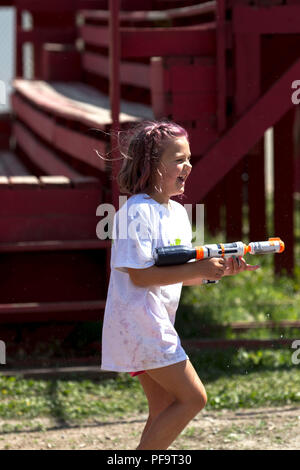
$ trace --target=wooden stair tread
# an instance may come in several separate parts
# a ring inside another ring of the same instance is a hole
[[[93,125],[99,127],[112,124],[109,97],[103,93],[86,84],[75,82],[66,83],[60,82],[48,82],[37,80],[30,80],[16,79],[14,82],[14,88],[29,100],[34,102],[38,106],[56,115],[84,123],[88,125]],[[153,113],[151,107],[137,103],[133,103],[122,100],[121,103],[120,122],[122,123],[144,119],[153,119]]]

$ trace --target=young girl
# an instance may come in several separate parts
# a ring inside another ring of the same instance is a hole
[[[249,266],[242,258],[238,264],[232,259],[213,258],[175,266],[158,267],[154,265],[153,252],[156,247],[178,244],[191,246],[192,232],[187,212],[182,205],[172,200],[171,196],[183,195],[186,182],[192,168],[190,161],[191,156],[187,132],[177,124],[168,121],[154,122],[146,121],[136,126],[130,134],[130,140],[123,154],[124,160],[118,179],[120,191],[132,195],[116,214],[114,221],[110,279],[102,333],[102,369],[121,372],[130,372],[132,376],[137,376],[148,400],[149,416],[137,449],[163,450],[168,448],[186,426],[205,405],[207,400],[205,389],[182,346],[174,325],[176,312],[180,297],[182,285],[200,285],[204,279],[219,280],[222,276],[235,274],[244,270],[254,270],[259,266]]]

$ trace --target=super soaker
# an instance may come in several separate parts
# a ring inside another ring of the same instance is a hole
[[[155,249],[154,255],[155,265],[160,266],[174,265],[183,264],[193,259],[201,260],[209,258],[218,257],[228,258],[229,257],[240,257],[249,253],[253,255],[259,254],[282,253],[285,248],[284,242],[279,238],[269,238],[268,241],[251,242],[247,245],[240,241],[232,243],[218,244],[209,244],[192,248],[182,245],[161,247]]]

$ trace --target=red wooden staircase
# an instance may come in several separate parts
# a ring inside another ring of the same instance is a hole
[[[286,241],[286,256],[276,259],[275,271],[292,273],[294,265],[293,207],[295,162],[292,136],[295,110],[291,97],[291,83],[300,76],[299,48],[300,28],[299,23],[300,1],[220,0],[207,2],[168,0],[127,1],[83,0],[54,0],[50,3],[31,0],[6,1],[16,8],[16,75],[11,102],[11,144],[0,135],[0,249],[2,264],[0,276],[0,309],[1,339],[5,340],[5,327],[11,332],[9,324],[24,325],[34,322],[44,323],[55,322],[66,325],[64,332],[61,325],[61,336],[65,336],[76,322],[102,319],[109,274],[110,240],[99,240],[95,231],[100,218],[95,213],[101,203],[117,203],[119,194],[113,179],[119,164],[110,165],[97,154],[118,156],[110,131],[124,130],[139,120],[167,117],[184,126],[189,133],[193,158],[193,169],[186,192],[185,203],[205,203],[206,226],[214,232],[223,227],[228,241],[245,238],[260,239],[276,234]],[[267,233],[263,138],[266,129],[274,127],[274,233]],[[34,53],[34,66],[32,79],[24,78],[23,50],[25,42],[31,42]],[[31,13],[33,29],[23,29],[24,11]],[[245,204],[249,212],[249,231],[245,234],[242,217]],[[0,134],[7,135],[9,127],[0,126]],[[223,209],[227,216],[224,224],[221,216]],[[285,52],[280,52],[280,44],[284,44]]]

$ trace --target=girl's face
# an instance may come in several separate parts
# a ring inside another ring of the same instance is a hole
[[[155,191],[155,199],[161,203],[168,203],[170,197],[183,194],[185,187],[185,183],[191,171],[192,167],[190,160],[191,154],[189,144],[185,137],[179,137],[170,140],[161,157],[158,170],[161,175],[156,175],[155,182],[155,186],[161,189],[162,192]]]

